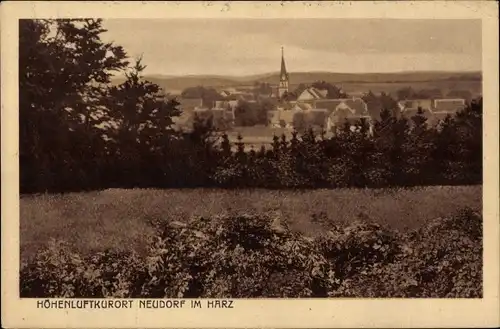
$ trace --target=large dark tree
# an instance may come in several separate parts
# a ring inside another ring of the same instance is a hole
[[[119,85],[110,87],[106,99],[106,106],[110,122],[115,123],[106,132],[113,142],[114,148],[111,154],[114,162],[113,169],[108,177],[114,176],[115,181],[124,181],[135,186],[144,184],[149,185],[157,179],[162,171],[162,160],[167,151],[168,146],[176,133],[173,128],[173,117],[180,115],[179,104],[176,100],[168,100],[157,85],[145,80],[142,74],[145,68],[140,57],[131,70],[125,74],[127,79]]]
[[[21,190],[52,189],[58,186],[82,183],[86,182],[90,185],[90,180],[78,175],[87,166],[92,169],[91,160],[99,150],[102,138],[98,127],[104,117],[101,102],[102,96],[113,72],[124,69],[128,64],[124,50],[118,46],[103,42],[99,37],[104,31],[101,20],[86,19],[80,20],[19,20],[19,88]]]
[[[102,41],[101,36],[105,31],[100,20],[86,19],[64,20],[20,20],[19,58],[20,142],[21,189],[24,192],[47,190],[54,191],[88,188],[99,188],[109,185],[110,173],[115,172],[121,167],[117,164],[128,162],[122,157],[152,159],[173,133],[172,126],[172,117],[179,114],[176,102],[166,100],[157,85],[144,80],[141,74],[144,68],[140,60],[130,69],[124,48]],[[126,80],[118,86],[111,86],[111,77],[118,72],[125,73]]]
[[[140,144],[152,149],[166,142],[174,132],[173,127],[173,117],[180,115],[179,104],[176,100],[168,100],[162,93],[158,85],[145,80],[142,73],[146,67],[142,63],[142,58],[139,58],[130,72],[126,72],[126,81],[119,85],[110,87],[107,98],[106,107],[109,112],[109,118],[116,123],[116,128],[110,130],[113,137],[122,145],[128,143]]]

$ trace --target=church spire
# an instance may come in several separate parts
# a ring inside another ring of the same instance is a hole
[[[288,93],[289,80],[289,76],[287,71],[286,68],[284,56],[284,49],[285,48],[281,47],[282,56],[281,61],[281,68],[279,85],[278,90],[278,97],[281,98],[287,93]]]
[[[281,65],[280,80],[287,80],[288,78],[288,74],[286,70],[286,68],[284,56],[284,49],[285,48],[281,47],[282,57],[281,61]]]

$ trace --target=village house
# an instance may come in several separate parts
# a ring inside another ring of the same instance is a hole
[[[327,125],[327,131],[333,131],[338,128],[342,128],[346,123],[350,124],[353,130],[361,120],[366,121],[371,132],[373,128],[373,119],[368,110],[367,104],[360,98],[351,98],[349,99],[344,99],[332,100],[316,102],[315,106],[326,108],[328,112]]]
[[[299,94],[297,98],[297,101],[301,101],[314,100],[324,99],[327,95],[328,91],[326,90],[322,90],[312,87],[308,87]]]
[[[230,96],[231,94],[232,93],[228,90],[223,90],[219,92],[220,95],[225,98]]]
[[[461,111],[466,108],[466,103],[465,99],[455,99],[457,98],[451,99],[434,99],[433,117],[432,124],[436,125],[440,124],[443,120],[445,120],[448,115],[452,117],[457,114],[457,112]]]
[[[296,101],[281,102],[275,111],[268,111],[268,125],[275,128],[301,129],[311,128],[328,132],[333,131],[349,122],[355,126],[359,120],[365,119],[369,122],[371,127],[372,121],[368,111],[366,103],[360,98],[338,99],[326,99],[327,91],[312,87],[309,87],[304,90],[298,96]],[[289,80],[289,76],[286,67],[282,48],[280,80],[277,93],[280,99],[288,92]]]
[[[466,99],[459,99],[453,98],[455,99],[435,99],[434,102],[434,113],[456,113],[464,109],[466,105],[465,100]]]
[[[416,99],[414,100],[403,100],[398,102],[398,105],[401,111],[401,112],[406,111],[411,111],[416,110],[420,108],[424,111],[432,111],[433,105],[433,101],[430,99]]]
[[[281,70],[278,84],[272,94],[278,97],[264,97],[251,92],[244,88],[226,88],[220,91],[221,99],[206,107],[200,99],[181,99],[182,117],[194,117],[206,120],[211,119],[215,128],[221,130],[233,127],[235,120],[235,110],[241,102],[255,103],[270,102],[275,110],[267,110],[267,127],[290,130],[302,130],[311,128],[317,131],[322,131],[328,133],[333,133],[349,125],[352,131],[359,128],[359,123],[363,121],[368,124],[369,132],[373,133],[374,120],[378,119],[378,111],[369,108],[367,103],[360,97],[356,97],[337,99],[327,99],[327,91],[312,87],[305,88],[294,101],[286,100],[286,95],[289,91],[289,75],[286,69],[284,56],[282,47]],[[448,115],[452,115],[465,107],[465,99],[450,98],[448,99],[423,99],[405,100],[398,102],[397,114],[409,120],[420,111],[427,118],[430,125],[436,125]]]
[[[399,101],[398,104],[400,111],[401,116],[411,122],[411,118],[418,114],[418,111],[421,110],[424,117],[428,120],[432,120],[433,116],[433,103],[431,99],[419,99],[417,100],[407,100]]]
[[[427,118],[427,121],[430,126],[435,126],[437,125],[448,116],[454,116],[459,111],[463,110],[465,107],[465,99],[449,98],[451,99],[436,99],[432,100],[428,99],[422,100],[408,100],[400,101],[398,104],[401,111],[401,115],[405,118],[409,120],[417,114],[420,109],[424,117]]]
[[[326,132],[335,132],[337,128],[342,128],[346,123],[350,123],[353,128],[357,125],[360,120],[366,120],[372,130],[373,121],[368,111],[366,103],[360,98],[354,98],[352,99],[325,99],[313,103],[303,102],[291,102],[273,111],[268,112],[269,125],[273,127],[280,127],[301,130],[311,128],[315,130],[322,130]]]

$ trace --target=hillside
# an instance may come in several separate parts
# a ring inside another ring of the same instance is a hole
[[[331,83],[354,84],[407,83],[442,82],[463,82],[480,83],[482,78],[481,72],[409,72],[387,73],[369,73],[365,74],[353,73],[309,72],[291,72],[290,77],[291,84],[294,85],[301,83],[310,83],[323,80]],[[167,91],[179,91],[189,87],[199,86],[224,87],[233,87],[252,84],[255,82],[264,82],[274,84],[279,80],[279,73],[264,74],[238,77],[205,75],[179,76],[180,77],[156,75],[147,76],[147,79],[157,84]],[[123,78],[117,78],[113,81],[116,83],[123,81]]]
[[[387,73],[368,73],[364,74],[354,73],[341,73],[319,72],[295,72],[290,74],[290,80],[295,83],[311,83],[317,81],[326,81],[332,83],[386,83],[409,82],[424,82],[444,80],[452,80],[481,81],[482,76],[480,72],[409,72]],[[278,80],[278,73],[258,80],[260,82],[274,82]]]

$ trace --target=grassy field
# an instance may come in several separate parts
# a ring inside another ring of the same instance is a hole
[[[282,215],[293,229],[308,235],[314,235],[326,229],[332,223],[338,224],[358,219],[366,219],[401,230],[418,228],[428,220],[449,215],[462,207],[468,206],[480,211],[482,202],[482,186],[453,187],[431,187],[407,189],[350,189],[294,191],[246,190],[153,190],[139,189],[123,190],[115,189],[98,192],[27,196],[21,197],[20,225],[21,247],[21,260],[27,260],[40,248],[45,246],[51,238],[65,239],[82,253],[109,248],[121,250],[133,248],[141,253],[146,245],[145,241],[154,233],[149,223],[153,220],[185,220],[193,216],[206,216],[218,214],[257,213],[274,213]]]

